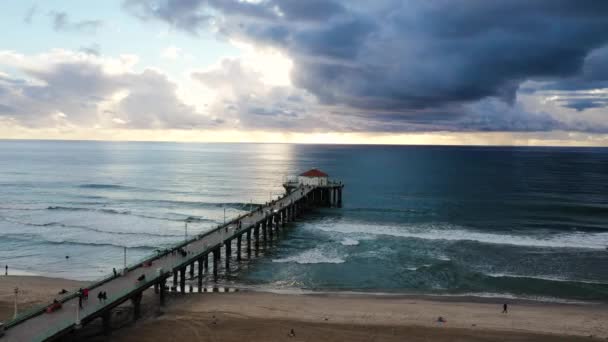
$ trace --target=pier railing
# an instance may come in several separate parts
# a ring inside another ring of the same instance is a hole
[[[135,293],[143,289],[151,287],[157,279],[151,279],[149,280],[140,282],[133,287],[125,289],[115,294],[111,295],[107,303],[104,302],[96,304],[93,302],[86,304],[92,306],[92,310],[87,310],[86,308],[80,309],[81,317],[96,317],[104,311],[116,306],[116,303],[120,303],[127,299]],[[62,324],[56,324],[37,337],[34,341],[44,341],[53,336],[65,330],[71,329],[76,323],[75,318],[73,319],[67,319],[62,321]],[[158,276],[166,276],[171,272],[166,272]]]
[[[159,249],[154,253],[130,264],[126,269],[126,273],[132,271],[148,264],[178,250],[219,231],[219,240],[212,240],[214,245],[209,246],[205,245],[204,251],[197,255],[194,255],[178,265],[171,265],[170,269],[164,270],[154,276],[127,288],[111,296],[107,306],[103,303],[89,306],[95,310],[85,309],[82,313],[83,323],[98,316],[104,310],[108,310],[124,301],[135,293],[158,283],[159,278],[165,278],[194,260],[227,242],[232,240],[236,236],[242,233],[242,229],[250,229],[253,225],[231,229],[230,234],[224,234],[220,230],[234,224],[259,211],[259,207],[251,211],[247,211],[203,233],[197,234],[188,239],[173,244],[166,248]],[[39,305],[21,313],[16,318],[5,323],[5,328],[11,328],[44,313],[51,303],[44,305]],[[39,335],[40,340],[59,334],[65,330],[74,328],[75,320],[65,319],[59,324],[55,324],[50,328]],[[117,277],[112,273],[87,285],[87,289],[93,290],[111,281]],[[78,297],[78,291],[55,298],[63,304]],[[274,212],[275,204],[290,194],[285,194],[274,201],[265,204],[266,207]],[[266,217],[269,213],[265,211],[262,215]],[[282,204],[280,210],[286,205]],[[300,188],[301,184],[295,187]]]
[[[184,247],[213,233],[219,229],[224,228],[225,226],[233,224],[250,214],[250,211],[234,218],[227,222],[220,224],[204,233],[198,234],[187,240],[177,243],[166,248],[163,252],[149,255],[127,266],[127,271],[131,271],[149,262],[151,262],[174,251]],[[40,304],[22,312],[13,319],[4,324],[5,328],[9,328],[19,324],[24,321],[44,313],[50,304]],[[115,278],[113,273],[105,276],[95,281],[86,287],[91,290],[103,285]],[[55,298],[62,304],[77,297],[78,293],[74,292]]]

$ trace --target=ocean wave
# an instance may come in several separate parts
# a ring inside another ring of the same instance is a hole
[[[587,301],[572,299],[562,298],[547,296],[521,295],[509,293],[478,292],[468,292],[464,293],[439,293],[427,294],[431,297],[435,296],[442,297],[471,297],[475,298],[498,299],[502,299],[523,300],[536,302],[549,303],[574,304],[591,304],[596,302],[591,301]]]
[[[424,209],[402,208],[381,208],[359,207],[352,207],[348,208],[342,208],[341,211],[346,212],[360,212],[373,213],[371,212],[380,213],[418,213],[422,214],[431,212],[431,209]]]
[[[91,227],[87,226],[75,225],[70,225],[58,222],[36,223],[27,222],[16,220],[10,218],[2,217],[1,219],[5,221],[22,225],[26,226],[39,227],[57,227],[82,230],[100,233],[112,234],[113,235],[136,236],[158,237],[162,238],[179,237],[184,236],[181,234],[160,234],[144,232],[129,232],[119,231],[105,230]],[[0,236],[4,236],[1,233]]]
[[[109,247],[122,248],[126,247],[132,249],[138,249],[153,250],[166,247],[166,245],[156,245],[136,243],[137,242],[131,243],[117,244],[109,242],[88,242],[66,239],[56,238],[58,239],[48,239],[48,237],[44,237],[33,234],[5,234],[2,239],[17,241],[25,241],[37,243],[44,245],[63,245],[82,246],[105,247]]]
[[[92,189],[132,189],[132,187],[125,186],[112,184],[103,184],[92,183],[88,184],[82,184],[78,186],[79,188]]]
[[[608,282],[596,281],[592,280],[576,279],[572,279],[554,276],[543,276],[523,275],[504,273],[482,273],[486,276],[494,278],[518,278],[539,280],[559,282],[583,283],[587,284],[608,285]]]
[[[340,243],[345,246],[354,246],[359,245],[359,241],[351,238],[344,238]]]
[[[311,249],[296,255],[278,259],[273,259],[272,262],[279,263],[287,263],[310,264],[340,264],[345,262],[344,258],[334,255],[329,255],[325,253],[319,249]]]
[[[45,209],[49,210],[72,211],[78,211],[99,212],[107,214],[123,215],[127,215],[144,218],[151,219],[167,221],[182,222],[187,219],[191,222],[216,222],[213,220],[204,218],[196,216],[189,216],[183,214],[184,218],[171,218],[159,216],[147,215],[138,213],[134,213],[129,210],[124,210],[104,208],[84,207],[53,206],[50,206]]]
[[[445,223],[425,224],[397,226],[381,225],[372,225],[352,223],[332,223],[323,223],[307,224],[308,229],[316,229],[328,232],[337,232],[348,234],[385,235],[408,238],[414,238],[428,240],[461,241],[474,241],[483,243],[522,246],[529,247],[565,248],[597,249],[604,250],[608,245],[608,233],[585,233],[581,232],[549,234],[543,236],[537,235],[487,233]]]

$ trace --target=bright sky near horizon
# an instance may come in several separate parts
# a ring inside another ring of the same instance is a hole
[[[0,139],[65,139],[329,143],[556,145],[608,145],[608,2],[600,0],[581,2],[562,0],[463,1],[335,0],[112,0],[96,2],[72,0],[41,1],[27,0],[0,3],[0,124]]]

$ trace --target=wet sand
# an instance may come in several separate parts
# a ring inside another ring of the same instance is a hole
[[[132,325],[114,331],[110,337],[99,337],[86,340],[107,341],[164,341],[169,340],[194,341],[428,341],[589,341],[592,334],[595,339],[608,339],[608,305],[559,304],[528,302],[512,302],[508,314],[501,314],[502,302],[495,299],[491,300],[459,298],[436,298],[355,294],[298,295],[255,292],[237,292],[235,293],[171,294],[160,316],[156,317],[152,314]],[[0,277],[0,317],[10,317],[12,313],[12,289],[18,285],[23,291],[23,300],[31,304],[50,301],[61,288],[76,289],[84,284],[69,280],[14,276],[16,277]],[[147,311],[156,312],[157,300],[150,294]],[[437,323],[438,316],[442,316],[448,322]],[[296,332],[294,337],[287,336],[292,328]]]

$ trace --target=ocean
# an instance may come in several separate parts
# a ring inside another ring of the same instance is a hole
[[[288,291],[344,291],[416,294],[494,296],[550,300],[608,301],[608,148],[384,146],[259,144],[225,144],[55,141],[0,141],[0,265],[9,265],[9,273],[31,274],[87,280],[97,279],[122,266],[124,246],[130,264],[162,248],[181,241],[188,235],[201,233],[280,194],[286,177],[316,167],[346,184],[343,195],[344,208],[317,209],[293,225],[265,255],[243,264],[224,282],[237,286]]]

